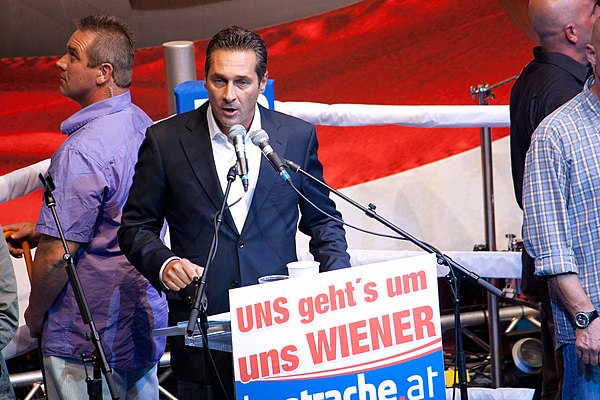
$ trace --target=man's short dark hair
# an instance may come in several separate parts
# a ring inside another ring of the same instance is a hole
[[[236,26],[232,26],[217,33],[210,41],[206,50],[205,71],[205,77],[207,77],[212,58],[212,54],[217,50],[224,50],[241,51],[252,50],[256,54],[257,60],[255,68],[256,73],[260,82],[266,73],[267,69],[267,46],[260,36],[256,33],[242,27]]]
[[[132,33],[123,21],[113,16],[99,15],[92,15],[82,18],[78,18],[73,21],[74,30],[94,32],[95,37],[88,50],[89,67],[93,68],[105,63],[110,63],[113,68],[113,78],[116,85],[121,88],[127,88],[131,86],[132,70],[134,59],[134,38]]]

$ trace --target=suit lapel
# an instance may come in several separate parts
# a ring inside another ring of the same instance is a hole
[[[206,115],[208,102],[193,113],[185,126],[189,130],[189,134],[183,135],[180,140],[184,152],[194,174],[202,189],[217,210],[221,207],[224,196],[221,186],[218,180],[213,154],[207,119]],[[230,212],[226,209],[223,217],[225,222],[233,231],[238,232]]]
[[[247,219],[246,220],[243,231],[253,224],[255,217],[262,206],[273,185],[281,178],[278,174],[274,173],[272,166],[266,157],[262,156],[259,176]],[[266,131],[269,136],[269,143],[275,152],[282,158],[287,145],[287,133],[280,130],[281,126],[279,122],[275,121],[270,111],[259,105],[261,116],[261,123],[262,129]]]

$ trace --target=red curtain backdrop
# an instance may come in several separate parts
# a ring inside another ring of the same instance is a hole
[[[403,105],[475,105],[469,90],[471,85],[499,82],[518,73],[531,57],[532,41],[513,21],[523,20],[523,16],[510,16],[502,5],[513,2],[441,0],[433,2],[413,0],[368,0],[333,12],[265,29],[258,30],[269,46],[269,77],[275,80],[275,98],[280,101],[310,101],[324,103],[345,103]],[[423,129],[394,126],[349,128],[319,127],[320,154],[326,169],[325,176],[334,187],[340,188],[383,177],[438,160],[479,146],[479,129]],[[65,138],[58,131],[60,122],[79,109],[78,105],[58,93],[57,57],[0,60],[0,175],[49,157]],[[132,92],[133,100],[155,120],[167,115],[162,47],[156,47],[136,50]],[[0,205],[0,224],[25,220],[35,221],[42,200],[39,192]],[[496,98],[491,104],[508,104],[511,83],[494,90]],[[206,41],[197,42],[198,79],[202,79]],[[506,136],[508,129],[494,129],[495,138]]]

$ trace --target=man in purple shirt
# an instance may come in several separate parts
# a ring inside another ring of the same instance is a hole
[[[91,16],[75,21],[75,30],[68,43],[66,53],[57,63],[60,73],[60,93],[78,103],[83,108],[63,122],[60,130],[69,136],[52,157],[49,171],[55,182],[56,210],[106,355],[121,399],[158,399],[157,363],[164,352],[165,340],[153,337],[153,329],[167,326],[167,302],[127,260],[119,248],[117,236],[123,206],[128,196],[138,152],[145,130],[153,122],[143,111],[132,103],[129,91],[134,53],[133,40],[126,26],[114,17]],[[90,328],[83,323],[63,259],[64,249],[51,211],[43,206],[34,232],[26,224],[8,225],[4,229],[18,230],[11,239],[27,238],[34,242],[39,241],[32,272],[29,305],[24,315],[33,337],[42,334],[42,346],[49,398],[87,398],[84,366],[80,359],[82,354],[92,355],[93,344],[84,337]],[[104,382],[105,399],[109,395]]]

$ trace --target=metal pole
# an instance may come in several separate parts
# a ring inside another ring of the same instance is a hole
[[[481,131],[480,139],[482,152],[481,153],[483,182],[485,225],[485,229],[486,247],[491,251],[496,251],[495,220],[495,210],[493,184],[492,143],[492,137],[491,128],[485,126]],[[488,325],[491,349],[492,383],[492,388],[497,388],[502,385],[501,376],[501,360],[500,349],[499,318],[498,301],[497,297],[488,293],[487,296],[489,319]],[[488,279],[491,284],[498,287],[498,279]],[[486,101],[483,105],[489,105]]]
[[[492,134],[490,127],[482,127],[480,135],[482,168],[485,232],[486,246],[489,251],[496,251],[495,216],[493,182]],[[498,302],[496,297],[488,293],[487,297],[489,317],[488,328],[489,332],[490,344],[492,387],[497,388],[501,386],[501,366],[499,321]],[[471,88],[472,97],[477,99],[480,105],[489,105],[489,99],[494,97],[492,89],[516,79],[516,75],[495,85],[482,84]],[[489,282],[497,288],[498,284],[498,279],[490,279]]]
[[[482,171],[483,181],[484,210],[485,232],[486,245],[489,251],[496,251],[495,218],[495,205],[494,200],[493,177],[492,142],[492,137],[491,128],[487,127],[483,127],[480,134],[481,152]]]
[[[499,310],[499,317],[501,321],[507,321],[525,319],[530,321],[535,325],[536,323],[534,319],[539,317],[539,312],[538,310],[528,306],[517,305],[517,306],[504,307]],[[461,324],[463,327],[478,326],[485,323],[489,318],[489,313],[485,310],[466,312],[460,314]],[[454,314],[441,315],[441,323],[442,331],[445,331],[454,327]]]
[[[195,60],[194,45],[192,41],[170,41],[163,44],[164,54],[165,76],[167,98],[168,102],[168,109],[169,115],[176,114],[176,103],[174,93],[174,88],[179,84],[186,81],[196,80],[196,65]]]

